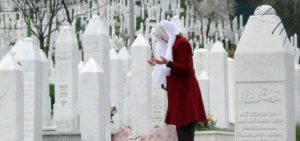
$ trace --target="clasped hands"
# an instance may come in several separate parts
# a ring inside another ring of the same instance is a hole
[[[162,65],[163,64],[167,64],[168,62],[169,61],[165,58],[161,56],[160,59],[154,58],[150,58],[152,59],[147,60],[150,65],[153,66],[157,64]]]

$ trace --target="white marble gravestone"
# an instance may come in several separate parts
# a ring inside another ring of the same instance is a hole
[[[24,106],[23,83],[23,72],[22,68],[18,65],[12,57],[10,53],[7,53],[0,62],[0,90],[1,88],[0,97],[0,134],[0,141],[24,141]]]
[[[196,76],[198,76],[202,73],[201,72],[205,70],[208,74],[208,60],[209,54],[207,49],[199,48],[201,49],[196,49],[194,52],[193,59],[194,67],[196,72]]]
[[[236,119],[236,128],[235,133],[236,137],[236,141],[249,140],[267,140],[290,141],[295,141],[294,98],[294,79],[295,75],[293,50],[290,42],[284,42],[287,35],[282,24],[274,32],[274,27],[282,21],[280,19],[276,14],[275,10],[270,6],[264,6],[257,8],[254,15],[249,19],[239,43],[235,54],[236,66],[236,102],[237,106]],[[265,12],[266,14],[262,16]]]
[[[121,73],[121,65],[118,53],[116,51],[114,48],[111,48],[110,53],[110,76],[111,80],[110,81],[110,90],[111,106],[115,106],[116,107],[118,111],[113,117],[113,122],[116,128],[118,128],[120,125],[120,118],[119,111],[120,105],[119,105],[121,89],[120,85],[121,83],[120,79]]]
[[[132,119],[134,115],[132,113],[133,109],[134,110],[132,106],[134,101],[133,102],[133,97],[131,93],[131,71],[129,71],[126,75],[126,95],[124,99],[124,122],[125,126],[133,127],[132,126]]]
[[[95,15],[90,20],[83,35],[82,43],[84,51],[84,60],[87,61],[90,57],[94,57],[94,58],[103,70],[105,74],[105,89],[104,93],[110,94],[110,67],[109,54],[110,46],[108,30],[104,22],[99,16]],[[110,108],[111,110],[110,103],[110,96],[108,97],[103,97],[106,99],[105,102],[109,103],[104,105],[108,106],[103,108],[105,108],[106,115],[110,115]],[[111,131],[110,126],[107,126],[106,129],[106,140],[111,140],[110,129]],[[106,123],[106,125],[110,124],[110,116],[107,116],[108,119],[104,121],[109,121],[109,123]]]
[[[166,91],[161,88],[161,86],[156,84],[152,83],[152,127],[158,126],[161,127],[165,125],[165,118],[167,110],[167,95]]]
[[[78,81],[78,57],[77,59],[78,46],[76,40],[75,40],[70,26],[65,26],[61,28],[60,33],[56,42],[56,50],[55,57],[56,61],[55,70],[55,98],[54,117],[56,124],[58,130],[78,130],[78,87],[77,89]]]
[[[107,107],[103,104],[107,104],[104,97],[109,97],[109,94],[105,93],[104,92],[105,75],[101,67],[97,63],[93,57],[88,60],[85,66],[81,69],[79,79],[80,107],[79,105],[80,113],[80,121],[81,141],[105,141],[105,136],[106,132],[105,127],[111,125],[104,125],[108,122],[105,122],[107,116],[111,115],[106,115],[104,107]]]
[[[227,59],[228,65],[228,98],[229,114],[229,122],[233,124],[235,123],[236,103],[235,105],[236,98],[236,94],[235,90],[236,86],[235,79],[235,63],[233,59],[229,58]]]
[[[151,77],[151,70],[150,66],[147,62],[147,61],[151,56],[150,46],[148,42],[143,36],[144,35],[139,34],[131,46],[131,72],[132,76],[131,77],[131,93],[133,96],[134,101],[134,105],[132,106],[134,113],[133,121],[132,125],[133,124],[132,128],[134,133],[140,134],[145,133],[151,129],[151,114],[152,110],[151,103],[152,96],[151,95],[151,82],[152,84]]]
[[[111,73],[110,71],[111,78],[110,83],[111,83],[110,87],[111,85],[111,91],[110,89],[111,95],[111,106],[117,106],[117,101],[118,95],[119,89],[118,91],[119,85],[119,80],[118,82],[119,77],[120,67],[120,63],[118,54],[114,48],[111,48],[110,51],[110,69]]]
[[[126,117],[125,108],[125,99],[128,95],[127,90],[131,88],[128,88],[127,85],[126,76],[129,71],[130,65],[130,59],[129,55],[130,55],[126,47],[124,47],[119,51],[120,67],[121,67],[119,71],[120,71],[119,82],[120,80],[120,87],[119,102],[118,112],[120,119],[120,125],[122,126],[126,126],[125,121]],[[129,85],[130,83],[128,85]]]
[[[210,114],[210,105],[209,101],[210,103],[209,96],[209,78],[207,73],[204,69],[197,78],[198,82],[201,92],[202,100],[204,105],[205,111],[207,115]]]
[[[298,64],[296,64],[295,67],[295,111],[296,123],[299,124],[300,124],[300,65]]]
[[[43,78],[42,77],[43,81],[42,83],[43,87],[43,94],[42,92],[43,98],[43,127],[45,127],[49,126],[51,118],[51,99],[49,95],[49,84],[50,70],[49,72],[50,65],[48,60],[45,54],[42,50],[40,50],[41,60],[42,60],[43,68],[42,72]]]
[[[228,128],[229,126],[229,122],[228,101],[228,75],[227,56],[228,56],[221,42],[217,41],[212,47],[212,48],[209,53],[209,91],[210,107],[210,111],[217,121],[217,122],[216,126],[220,128]]]
[[[41,58],[40,53],[37,46],[33,42],[32,38],[24,38],[22,42],[22,46],[16,50],[15,54],[15,58],[17,62],[19,62],[24,72],[24,141],[42,141],[42,134],[43,116],[42,112],[43,108],[43,87],[42,83],[43,73],[42,75],[43,66]]]

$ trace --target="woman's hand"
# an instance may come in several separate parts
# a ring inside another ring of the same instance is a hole
[[[168,62],[168,60],[166,58],[162,57],[159,58],[161,59],[152,58],[149,60],[147,60],[150,65],[153,66],[157,64],[162,65],[163,64],[167,64]]]
[[[153,59],[156,65],[157,64],[161,64],[159,65],[166,64],[168,63],[168,60],[165,58],[163,57],[159,57],[162,59],[157,59],[155,58]]]
[[[154,66],[155,65],[154,58],[150,58],[152,59],[147,60],[148,64],[152,66]]]

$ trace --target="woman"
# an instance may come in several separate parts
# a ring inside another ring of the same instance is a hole
[[[153,78],[155,82],[161,84],[167,90],[168,102],[168,108],[165,120],[166,124],[176,125],[178,137],[179,141],[194,141],[195,123],[198,122],[203,122],[207,123],[207,120],[204,108],[198,83],[195,76],[195,72],[193,66],[192,54],[192,50],[190,45],[187,39],[180,35],[178,29],[174,23],[164,20],[157,25],[153,34],[158,38],[154,54],[154,58],[148,60],[148,63],[154,67]]]

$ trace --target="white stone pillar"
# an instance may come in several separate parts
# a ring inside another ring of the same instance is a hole
[[[119,128],[120,127],[120,123],[119,108],[120,107],[119,103],[121,94],[120,93],[121,88],[120,85],[120,77],[121,69],[119,56],[115,49],[113,48],[111,48],[110,53],[110,73],[111,77],[110,84],[110,89],[111,95],[110,93],[111,106],[117,108],[117,112],[113,117],[113,124],[115,128]]]
[[[43,76],[42,80],[42,84],[43,94],[42,92],[43,98],[43,127],[45,127],[50,126],[51,116],[51,99],[49,93],[49,82],[50,70],[49,72],[50,65],[48,60],[45,54],[42,50],[40,50],[40,54],[43,66],[42,74]]]
[[[266,140],[295,141],[295,126],[294,95],[295,89],[294,84],[295,74],[293,48],[290,42],[285,42],[286,32],[281,24],[274,32],[274,27],[282,21],[276,14],[275,10],[270,6],[264,5],[261,7],[257,8],[254,15],[250,17],[246,26],[242,37],[237,48],[235,56],[236,68],[236,89],[237,97],[236,101],[237,105],[236,128],[235,132],[237,141],[246,140]]]
[[[151,82],[152,84],[151,77],[151,70],[150,66],[147,62],[147,61],[151,56],[150,46],[147,40],[140,34],[139,34],[131,46],[131,69],[132,73],[131,82],[131,92],[133,96],[134,100],[134,105],[131,107],[133,107],[135,112],[134,115],[133,120],[133,124],[132,128],[134,133],[139,134],[145,133],[151,129],[151,97],[152,99],[151,92]]]
[[[111,125],[104,125],[108,122],[104,121],[107,120],[106,115],[107,117],[104,107],[108,107],[103,104],[109,104],[105,101],[105,97],[109,97],[109,93],[104,93],[105,79],[105,74],[102,69],[97,63],[93,57],[88,60],[85,66],[81,69],[79,79],[80,86],[79,84],[80,102],[80,122],[81,140],[92,141],[105,141],[106,130],[105,127]]]
[[[119,106],[118,110],[119,109],[117,114],[119,114],[120,120],[120,125],[122,126],[126,126],[125,121],[126,121],[125,100],[125,99],[128,95],[127,90],[131,88],[128,88],[127,85],[126,76],[129,71],[130,65],[130,60],[129,53],[126,47],[123,47],[119,52],[119,56],[121,69],[119,70],[120,72],[120,79],[119,77],[120,85],[120,91],[118,104]],[[130,83],[128,85],[129,85]]]
[[[210,105],[210,109],[211,113],[215,118],[218,121],[216,126],[220,128],[228,128],[229,126],[229,122],[228,101],[228,80],[227,76],[228,74],[227,61],[227,57],[228,55],[224,48],[222,43],[218,41],[217,41],[213,46],[209,53],[209,76],[210,80],[209,83]]]
[[[300,65],[298,64],[296,64],[295,69],[295,110],[296,124],[300,124]]]
[[[105,74],[105,93],[111,94],[110,93],[110,67],[109,54],[110,46],[108,30],[105,25],[103,19],[102,21],[99,16],[95,15],[90,20],[83,35],[82,46],[83,44],[84,50],[84,57],[85,63],[90,57],[94,57],[94,58],[103,70]],[[105,109],[106,115],[105,113],[107,120],[104,121],[110,121],[110,109],[111,111],[110,102],[110,96],[108,97],[103,97],[107,100],[104,101],[107,102]],[[111,140],[111,128],[110,126],[105,126],[106,132],[106,140]],[[110,123],[111,122],[104,124],[106,125],[110,125]]]
[[[208,65],[209,53],[207,49],[200,48],[202,49],[196,49],[194,52],[193,60],[194,66],[196,72],[196,76],[199,76],[202,71],[205,70],[207,73],[209,69],[208,70]]]
[[[132,127],[132,123],[133,117],[132,111],[134,110],[132,106],[133,104],[134,106],[133,101],[133,97],[131,91],[131,71],[129,71],[126,75],[126,86],[127,90],[126,91],[126,95],[124,99],[124,108],[125,106],[124,110],[125,122],[125,126],[129,126]]]
[[[43,118],[42,114],[43,106],[43,94],[42,96],[43,91],[42,86],[43,88],[42,82],[43,74],[42,76],[43,65],[41,59],[40,53],[37,48],[39,48],[32,42],[34,41],[30,38],[23,39],[22,47],[16,50],[15,59],[19,62],[23,69],[24,73],[24,141],[42,141],[42,132]]]
[[[0,90],[1,88],[0,97],[0,124],[0,141],[24,141],[24,106],[23,83],[23,72],[22,68],[18,65],[12,57],[10,53],[7,53],[0,62]]]
[[[210,105],[209,101],[210,103],[209,97],[210,93],[209,95],[209,78],[207,73],[204,69],[197,78],[198,82],[201,92],[202,99],[205,109],[205,111],[207,115],[211,113],[210,110]]]
[[[57,130],[78,130],[78,72],[78,56],[77,43],[74,37],[70,26],[63,26],[56,42],[56,49],[55,58],[56,62],[55,69],[55,98],[54,117],[56,124]]]
[[[228,95],[229,111],[229,122],[233,124],[235,124],[235,120],[236,106],[236,92],[235,92],[236,87],[235,83],[236,85],[235,78],[235,63],[233,59],[229,58],[227,59],[228,65]]]

